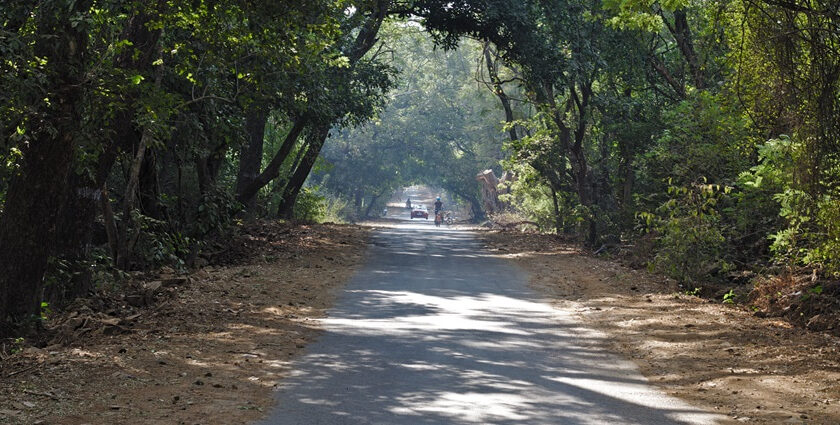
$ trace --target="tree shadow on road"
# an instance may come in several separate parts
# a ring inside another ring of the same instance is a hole
[[[482,245],[466,233],[396,229],[379,235],[369,265],[354,278],[325,323],[326,333],[297,364],[291,378],[281,388],[278,405],[266,424],[326,423],[428,424],[432,423],[555,424],[632,424],[715,423],[719,418],[651,389],[632,364],[603,351],[604,336],[584,328],[567,315],[524,287],[525,278],[520,272],[482,252]]]

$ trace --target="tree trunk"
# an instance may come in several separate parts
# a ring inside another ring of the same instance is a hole
[[[207,156],[197,156],[195,160],[199,182],[200,193],[203,195],[207,194],[211,189],[215,187],[217,182],[220,171],[225,162],[228,145],[226,141],[222,140],[213,148]]]
[[[498,97],[503,107],[505,114],[505,120],[509,125],[514,121],[514,117],[511,104],[510,99],[504,91],[503,85],[498,75],[497,62],[491,53],[489,43],[485,41],[484,53],[487,69],[492,85],[494,94]],[[516,126],[510,126],[508,130],[510,139],[512,141],[516,141],[518,138]]]
[[[45,287],[44,300],[54,307],[62,305],[76,297],[86,294],[92,287],[92,270],[85,261],[90,253],[93,233],[90,228],[92,221],[87,217],[95,217],[102,195],[101,189],[85,184],[90,178],[78,174],[71,171],[68,176],[68,184],[69,188],[61,215],[58,219],[56,246],[56,257],[66,261],[61,267],[67,267],[68,280],[63,280],[51,282]],[[57,265],[51,265],[47,271],[47,275],[58,272]]]
[[[281,218],[292,219],[294,214],[294,206],[298,196],[317,159],[329,133],[329,125],[321,124],[312,134],[313,139],[305,153],[300,164],[295,170],[284,191],[278,209],[278,214]]]
[[[237,200],[244,205],[248,205],[260,190],[278,176],[281,168],[285,160],[294,147],[298,138],[303,130],[309,123],[309,117],[306,115],[295,120],[293,125],[289,132],[286,136],[283,143],[264,171],[257,176],[237,194]]]
[[[159,176],[156,153],[147,145],[145,148],[147,151],[141,166],[137,187],[140,210],[143,215],[160,220],[164,218],[164,213],[160,201],[160,193]]]
[[[367,206],[364,216],[366,218],[371,216],[371,212],[372,208],[376,205],[377,200],[383,195],[380,193],[372,196],[370,202]]]
[[[559,202],[556,189],[551,185],[549,185],[551,190],[553,204],[555,232],[560,235],[562,226],[562,218],[560,214]]]
[[[67,192],[69,174],[76,144],[81,137],[81,129],[85,74],[85,58],[88,36],[83,30],[84,25],[77,25],[66,17],[87,13],[91,5],[91,0],[73,2],[59,10],[43,10],[35,16],[34,28],[40,36],[35,46],[35,56],[45,58],[49,74],[38,99],[50,98],[49,105],[41,105],[37,122],[29,123],[32,136],[29,145],[24,147],[19,169],[10,182],[0,223],[0,320],[16,324],[39,314],[42,294],[42,281],[50,257],[55,251],[56,226]],[[51,8],[52,3],[41,6],[45,9]]]
[[[674,10],[674,26],[667,26],[675,39],[680,50],[688,65],[694,83],[696,88],[701,90],[706,88],[704,73],[700,65],[698,57],[693,44],[692,36],[688,21],[687,15],[684,10]]]
[[[262,161],[265,129],[268,116],[268,112],[266,108],[257,105],[253,105],[247,109],[245,119],[246,141],[242,146],[240,150],[239,167],[236,184],[236,191],[237,197],[241,197],[248,186],[252,184],[259,175]],[[248,214],[252,216],[256,206],[256,197],[250,197],[244,206]]]
[[[104,189],[106,181],[117,159],[120,149],[130,149],[139,142],[141,134],[133,124],[134,110],[130,108],[123,108],[114,116],[112,129],[114,136],[105,142],[103,151],[99,154],[92,174],[86,172],[78,173],[71,172],[68,181],[66,204],[60,217],[57,228],[57,257],[69,261],[70,281],[46,289],[46,299],[52,305],[60,305],[64,302],[87,293],[92,288],[92,274],[86,261],[90,253],[94,222],[99,208],[110,202]],[[147,74],[151,73],[151,64],[158,49],[158,42],[161,34],[160,30],[151,30],[146,26],[153,17],[141,13],[130,18],[122,36],[131,42],[135,49],[120,56],[117,61],[117,66],[123,69],[129,69]],[[129,94],[126,104],[130,106],[136,93]],[[116,249],[111,252],[112,257],[116,260]],[[111,239],[115,240],[116,232]]]
[[[356,189],[353,196],[354,198],[354,213],[357,218],[361,218],[361,212],[363,201],[363,193],[360,189]]]

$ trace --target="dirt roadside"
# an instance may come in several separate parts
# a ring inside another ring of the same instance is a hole
[[[332,303],[336,292],[362,262],[371,227],[325,225],[295,227],[271,225],[252,228],[216,247],[209,260],[213,263],[188,276],[162,274],[139,286],[147,290],[142,306],[132,306],[128,299],[138,294],[114,294],[98,304],[84,304],[49,321],[57,341],[41,349],[30,347],[0,360],[0,424],[237,424],[259,419],[272,402],[272,388],[288,371],[289,364],[320,331],[314,322]],[[489,251],[515,262],[531,274],[533,286],[552,298],[561,307],[575,312],[586,323],[610,337],[611,349],[633,359],[650,381],[668,393],[731,416],[734,422],[840,424],[840,338],[792,327],[779,319],[759,319],[746,311],[681,294],[677,287],[664,279],[586,255],[553,237],[509,232],[483,232]]]
[[[635,361],[644,375],[654,384],[670,394],[715,411],[729,415],[735,423],[773,423],[840,424],[840,338],[795,327],[778,319],[761,319],[745,310],[683,294],[674,283],[642,271],[630,269],[613,262],[589,256],[551,235],[534,235],[515,232],[483,232],[489,250],[500,257],[510,259],[529,273],[534,287],[548,296],[561,307],[575,312],[583,322],[607,335],[611,343],[608,348]]]
[[[321,317],[333,301],[336,292],[362,263],[370,228],[338,225],[290,226],[263,223],[217,245],[209,262],[228,265],[206,266],[188,276],[165,274],[138,284],[146,293],[114,293],[98,301],[85,303],[48,321],[46,326],[53,329],[54,341],[45,348],[26,347],[17,353],[0,359],[0,424],[242,424],[260,418],[273,401],[272,387],[288,372],[289,362],[300,354],[307,343],[320,334],[314,319]]]

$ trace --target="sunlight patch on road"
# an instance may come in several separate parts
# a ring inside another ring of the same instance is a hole
[[[668,396],[654,389],[648,385],[622,382],[583,378],[564,377],[552,377],[548,376],[545,378],[589,391],[597,393],[629,403],[654,409],[661,409],[665,405],[671,411],[665,415],[675,420],[690,420],[690,423],[699,425],[710,424],[716,424],[721,419],[720,415],[708,413],[692,406],[676,398]]]
[[[405,291],[363,291],[375,300],[375,305],[386,306],[398,304],[402,306],[413,305],[424,310],[417,314],[383,318],[352,318],[336,317],[323,319],[323,323],[335,331],[355,333],[374,333],[378,334],[382,332],[405,333],[413,331],[456,330],[474,330],[504,334],[525,336],[534,333],[523,329],[515,322],[503,320],[506,316],[493,316],[500,311],[507,311],[511,313],[526,312],[529,317],[555,317],[558,311],[546,304],[497,295],[487,294],[476,297],[463,296],[447,297],[435,296]]]
[[[520,413],[522,406],[528,404],[528,399],[521,394],[466,392],[468,393],[441,392],[433,399],[429,399],[429,395],[425,393],[403,397],[399,399],[403,406],[391,408],[392,413],[404,415],[409,414],[419,415],[432,413],[438,415],[455,419],[461,422],[476,423],[490,423],[501,420],[525,420],[529,417]]]

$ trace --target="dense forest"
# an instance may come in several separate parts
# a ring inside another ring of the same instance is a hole
[[[595,248],[631,241],[651,267],[685,283],[729,279],[732,272],[787,273],[805,268],[816,276],[836,279],[840,265],[840,4],[832,0],[518,0],[357,0],[266,1],[4,0],[0,9],[0,293],[0,334],[11,335],[35,327],[45,305],[54,308],[128,272],[163,266],[192,267],[207,240],[238,222],[260,218],[299,220],[355,219],[374,214],[397,187],[422,182],[446,189],[484,219],[476,174],[488,168],[514,176],[502,199],[509,213],[537,223],[541,231],[563,233]]]

